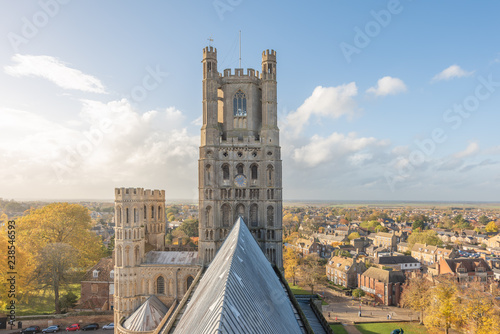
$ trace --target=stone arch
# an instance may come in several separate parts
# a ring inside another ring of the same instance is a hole
[[[267,167],[267,182],[268,186],[272,186],[273,185],[274,175],[274,168],[270,163]]]
[[[268,206],[267,209],[267,226],[271,226],[270,227],[274,226],[274,207],[272,206]]]
[[[229,166],[228,164],[224,164],[221,166],[222,172],[222,176],[223,180],[229,180],[230,177]]]
[[[252,180],[257,180],[258,178],[258,165],[256,164],[252,164],[250,168],[251,175],[250,175]]]
[[[129,266],[130,262],[130,246],[125,247],[124,266]]]
[[[123,256],[122,251],[122,247],[120,244],[117,248],[116,257],[116,262],[118,267],[121,267],[122,265]]]
[[[213,227],[212,224],[211,210],[211,206],[207,206],[205,210],[205,226],[209,228]]]
[[[229,204],[228,203],[224,203],[221,208],[222,216],[222,224],[224,227],[228,227],[230,226],[231,212],[231,208]]]
[[[241,216],[244,221],[245,219],[245,207],[242,203],[238,203],[240,204],[237,204],[235,212],[235,216],[233,220],[233,222],[235,221]]]
[[[257,225],[258,227],[258,204],[255,203],[251,205],[250,210],[250,226],[256,227]]]
[[[122,226],[122,207],[120,206],[119,205],[116,209],[116,217],[117,215],[116,222],[117,226]]]
[[[134,263],[137,265],[140,264],[139,247],[140,246],[135,246],[134,251],[134,261],[135,259]]]
[[[240,164],[237,164],[236,169],[236,174],[244,174],[244,165],[242,163],[238,163]]]
[[[161,275],[160,275],[156,278],[155,283],[156,286],[155,289],[156,294],[165,294],[165,278]]]
[[[205,175],[206,183],[210,183],[211,181],[212,176],[211,175],[211,165],[209,164],[208,163],[205,167]]]

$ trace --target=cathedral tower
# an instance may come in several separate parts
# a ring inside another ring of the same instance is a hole
[[[165,192],[158,190],[145,190],[141,188],[115,188],[115,267],[114,272],[115,282],[114,303],[116,324],[124,316],[128,315],[143,303],[139,295],[140,288],[137,283],[141,275],[139,267],[144,260],[144,256],[148,249],[164,250],[165,226],[164,214],[165,210]]]
[[[248,68],[245,74],[241,67],[234,70],[225,69],[222,75],[217,70],[217,50],[212,47],[206,47],[203,51],[203,125],[201,129],[201,140],[199,166],[199,221],[200,225],[199,257],[206,263],[211,262],[237,218],[241,216],[270,262],[282,269],[282,170],[277,119],[276,51],[267,49],[262,55],[262,73]]]

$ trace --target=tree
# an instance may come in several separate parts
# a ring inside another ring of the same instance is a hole
[[[296,286],[296,278],[298,270],[301,260],[299,253],[294,249],[289,248],[285,248],[285,250],[283,258],[283,262],[285,273],[285,278],[290,279],[292,280],[292,284]]]
[[[403,291],[400,303],[402,307],[411,309],[416,312],[420,312],[420,323],[423,323],[425,309],[428,307],[431,298],[430,294],[430,290],[432,283],[421,275],[411,278],[407,279],[406,283],[403,286]]]
[[[358,288],[357,288],[353,290],[352,295],[353,297],[358,298],[362,297],[366,294],[365,293],[362,289]]]
[[[300,281],[311,288],[311,294],[314,294],[314,288],[318,285],[322,283],[326,282],[326,270],[324,265],[322,265],[317,255],[309,255],[303,258],[302,264],[300,264],[299,269]]]
[[[182,224],[177,228],[183,231],[184,231],[187,236],[192,237],[198,237],[199,233],[199,224],[197,219],[187,219],[182,222]]]
[[[35,270],[33,279],[40,284],[42,288],[50,288],[54,293],[55,313],[61,313],[61,305],[59,299],[60,289],[62,285],[68,282],[69,274],[75,266],[77,262],[76,249],[71,245],[64,243],[52,243],[45,246],[39,253],[36,259],[37,265]]]
[[[435,330],[439,328],[444,329],[446,334],[448,334],[449,330],[453,324],[459,324],[463,316],[461,313],[457,282],[452,279],[454,278],[446,279],[442,278],[432,289],[429,306],[426,310],[425,325],[429,330]]]
[[[479,223],[483,224],[481,225],[485,225],[487,224],[489,219],[488,218],[487,216],[483,215],[478,218]]]
[[[460,290],[460,296],[462,312],[460,312],[461,318],[461,322],[460,327],[468,333],[496,333],[500,332],[500,313],[495,305],[493,296],[491,294],[484,292],[484,286],[477,282],[471,284],[466,288]]]
[[[65,243],[70,245],[77,250],[76,255],[79,268],[87,268],[92,266],[101,258],[105,255],[105,251],[103,247],[101,238],[91,231],[92,223],[88,209],[78,204],[60,203],[53,203],[38,209],[32,209],[29,214],[20,218],[17,223],[18,241],[18,245],[24,248],[34,256],[37,256],[42,249],[49,244],[54,243]]]
[[[60,299],[60,306],[61,310],[66,311],[68,311],[68,309],[72,308],[76,305],[78,298],[74,293],[70,291],[66,294]]]
[[[496,222],[492,221],[488,223],[485,228],[486,232],[498,232],[498,228],[495,223]]]
[[[351,240],[358,238],[360,238],[360,234],[357,232],[351,232],[353,233],[349,234],[348,239]]]
[[[408,238],[408,243],[409,249],[413,249],[412,248],[415,243],[419,243],[438,246],[440,246],[444,243],[438,237],[436,232],[432,230],[428,230],[420,232],[414,230]]]
[[[418,230],[423,230],[425,226],[424,221],[422,220],[416,220],[412,225],[412,229],[415,230],[420,229]]]

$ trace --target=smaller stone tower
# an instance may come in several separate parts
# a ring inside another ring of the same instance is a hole
[[[129,314],[141,304],[137,284],[138,280],[139,268],[144,259],[148,239],[149,248],[163,251],[165,228],[164,218],[165,192],[158,190],[145,190],[141,188],[115,188],[115,195],[115,291],[114,295],[115,315],[115,324],[119,322],[122,317]]]

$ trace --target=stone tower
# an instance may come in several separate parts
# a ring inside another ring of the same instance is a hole
[[[199,256],[206,264],[211,262],[237,218],[242,217],[267,258],[279,268],[282,268],[282,168],[277,120],[276,52],[267,50],[262,53],[262,73],[248,68],[245,74],[242,68],[235,69],[234,73],[229,69],[225,69],[222,75],[217,71],[217,51],[212,47],[206,47],[203,51],[203,125],[201,129],[201,140],[199,164],[199,220],[200,226]]]
[[[115,267],[114,271],[115,283],[114,301],[115,309],[115,322],[118,323],[121,318],[129,314],[142,304],[139,294],[138,282],[141,275],[139,267],[144,260],[144,256],[148,249],[163,250],[165,234],[165,192],[158,190],[145,190],[141,188],[115,188]]]

